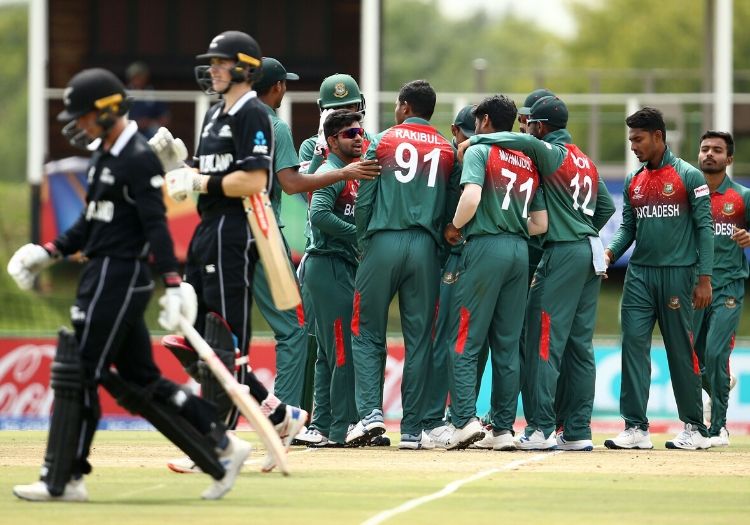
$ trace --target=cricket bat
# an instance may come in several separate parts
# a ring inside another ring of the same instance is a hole
[[[267,280],[275,306],[280,310],[288,310],[296,307],[301,301],[299,290],[287,254],[286,249],[266,190],[243,198],[243,203],[249,224],[255,240],[261,263],[264,267]]]
[[[221,361],[210,346],[187,319],[180,317],[180,329],[200,357],[206,364],[218,380],[240,412],[250,423],[257,432],[267,449],[268,453],[284,475],[289,475],[286,450],[270,420],[262,414],[259,404],[237,381]]]

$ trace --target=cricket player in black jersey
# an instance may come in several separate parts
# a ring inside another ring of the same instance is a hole
[[[213,405],[162,377],[154,362],[144,314],[154,286],[146,259],[150,252],[167,289],[159,322],[167,330],[177,329],[180,316],[194,316],[197,308],[194,290],[181,280],[166,222],[162,191],[162,166],[133,121],[126,119],[128,104],[123,84],[109,70],[87,69],[72,77],[64,93],[65,108],[57,119],[68,123],[63,131],[75,144],[86,145],[93,154],[89,164],[86,207],[74,225],[45,246],[27,244],[14,253],[7,270],[22,289],[30,289],[37,272],[65,256],[80,252],[85,262],[71,314],[74,333],[62,329],[50,376],[55,397],[44,464],[39,482],[14,486],[13,493],[21,499],[36,501],[84,501],[89,498],[82,477],[92,471],[88,458],[100,414],[97,386],[101,384],[129,411],[142,415],[216,480],[202,495],[205,499],[219,499],[230,489],[250,450],[249,444],[226,432]],[[206,337],[210,343],[216,330]]]
[[[197,56],[198,60],[207,60],[210,64],[195,67],[197,84],[208,94],[221,94],[221,99],[208,110],[204,119],[195,157],[195,168],[182,167],[169,171],[165,176],[168,195],[177,200],[183,200],[193,192],[198,192],[198,211],[201,217],[190,244],[185,272],[185,280],[193,285],[198,296],[198,316],[195,329],[205,334],[204,317],[207,312],[216,312],[227,322],[242,356],[247,355],[251,336],[250,317],[254,272],[258,256],[241,198],[267,190],[270,194],[274,178],[270,176],[273,152],[273,137],[272,124],[267,111],[258,99],[252,85],[261,75],[262,54],[259,45],[251,36],[239,31],[225,31],[212,40],[206,53]],[[296,407],[287,406],[265,388],[255,375],[243,366],[235,370],[230,359],[227,364],[235,373],[238,381],[249,386],[250,392],[274,425],[287,446],[307,421],[307,412]],[[204,395],[219,405],[219,413],[229,428],[235,428],[239,412],[222,388],[205,384],[216,380],[207,374],[202,384]],[[194,472],[192,465],[173,460],[168,466],[179,472]],[[208,390],[214,394],[206,396]]]

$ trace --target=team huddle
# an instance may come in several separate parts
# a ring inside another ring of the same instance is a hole
[[[295,151],[289,126],[276,115],[290,80],[299,78],[273,58],[263,57],[256,41],[244,32],[228,31],[214,37],[195,72],[200,88],[221,98],[207,111],[192,162],[182,142],[163,128],[148,142],[127,117],[128,101],[123,84],[109,70],[87,69],[70,79],[59,118],[70,141],[91,150],[85,210],[74,226],[47,245],[26,244],[13,255],[7,270],[22,289],[30,289],[38,272],[63,257],[82,251],[85,263],[71,317],[75,332],[61,331],[51,377],[55,398],[41,480],[13,488],[19,498],[38,501],[83,501],[89,498],[82,477],[91,472],[88,456],[99,416],[98,385],[105,387],[122,406],[148,420],[188,456],[167,463],[176,473],[204,472],[214,479],[202,497],[217,500],[231,489],[251,447],[232,433],[239,415],[232,391],[197,354],[191,339],[172,334],[162,341],[201,386],[201,397],[162,377],[153,360],[144,313],[154,287],[147,258],[152,255],[166,288],[158,323],[166,330],[179,333],[185,321],[195,329],[269,422],[286,449],[294,444],[315,447],[390,446],[382,413],[388,307],[397,293],[405,348],[399,449],[593,450],[591,427],[596,369],[592,342],[600,287],[609,265],[636,243],[627,269],[622,300],[622,384],[619,402],[626,429],[603,444],[610,449],[652,449],[647,414],[652,328],[658,322],[664,340],[679,416],[686,427],[665,447],[691,450],[730,445],[725,423],[731,378],[729,362],[749,271],[743,249],[749,245],[750,192],[726,176],[735,149],[731,134],[709,130],[700,138],[699,170],[670,152],[662,113],[648,106],[627,117],[631,149],[642,165],[625,179],[622,225],[606,248],[598,234],[615,212],[614,202],[593,161],[572,141],[566,103],[545,88],[531,92],[520,109],[505,95],[490,96],[456,114],[450,142],[430,124],[437,98],[433,87],[423,79],[405,83],[398,93],[393,126],[375,135],[362,128],[365,100],[352,76],[339,74],[326,78],[320,88],[318,132]],[[272,290],[277,269],[259,256],[257,224],[249,224],[243,196],[266,195],[278,221],[281,192],[308,194],[307,248],[297,271],[302,302],[282,311]],[[250,306],[253,298],[276,335],[277,375],[273,393],[266,389],[246,363],[251,339]],[[176,201],[197,193],[199,220],[181,278],[166,223],[162,189]],[[492,375],[491,411],[481,420],[475,412],[479,385],[488,358]],[[513,428],[520,394],[526,426],[517,436]],[[281,459],[270,455],[262,469],[272,470]],[[702,389],[711,396],[704,408]]]

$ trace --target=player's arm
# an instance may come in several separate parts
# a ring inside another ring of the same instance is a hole
[[[481,201],[482,191],[485,176],[486,156],[486,148],[475,148],[466,152],[462,168],[460,182],[462,186],[462,192],[457,204],[451,223],[458,231],[471,221],[475,215]],[[446,232],[446,240],[451,241]]]
[[[540,235],[546,233],[548,229],[548,216],[546,208],[546,201],[542,186],[538,186],[535,192],[530,205],[530,212],[529,217],[527,220],[527,228],[529,236]]]
[[[617,260],[629,247],[635,239],[636,227],[636,223],[635,216],[629,201],[629,188],[633,174],[626,176],[623,188],[623,201],[622,222],[609,244],[605,250],[605,258],[608,265]]]
[[[343,220],[335,215],[334,211],[334,207],[336,200],[345,186],[346,182],[337,182],[336,184],[314,191],[311,201],[310,208],[310,222],[312,226],[329,235],[346,239],[352,242],[356,240],[356,226]]]
[[[592,218],[592,223],[597,230],[601,230],[616,211],[614,201],[605,184],[601,177],[599,175],[598,179],[597,198],[596,198],[594,214]]]
[[[541,175],[546,176],[556,171],[564,161],[567,151],[564,147],[546,142],[538,139],[532,135],[513,132],[498,132],[487,134],[479,134],[469,138],[469,145],[473,146],[477,144],[496,145],[506,148],[521,151],[532,159]]]
[[[747,231],[747,225],[750,224],[750,191],[743,188],[741,192],[745,208],[745,222],[746,228],[740,228],[736,226],[733,226],[733,233],[731,237],[739,246],[740,248],[744,249],[750,247],[750,232]]]
[[[711,211],[710,191],[701,172],[692,167],[686,170],[685,180],[691,212],[691,217],[695,230],[698,247],[698,262],[697,266],[698,282],[693,292],[693,305],[696,310],[710,306],[712,293],[710,278],[712,274],[714,255],[714,234],[713,219]]]

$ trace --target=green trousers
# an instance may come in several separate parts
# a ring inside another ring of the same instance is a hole
[[[721,428],[726,426],[726,417],[729,394],[730,372],[729,358],[734,346],[736,331],[740,321],[745,290],[744,280],[740,279],[713,291],[712,303],[708,308],[695,311],[693,319],[693,328],[695,336],[695,349],[702,371],[703,388],[709,393],[712,402],[710,436],[718,436]]]
[[[329,430],[330,424],[330,405],[327,401],[329,387],[328,383],[320,386],[322,392],[318,393],[314,390],[317,386],[314,380],[316,369],[318,365],[318,346],[315,332],[316,328],[314,311],[312,306],[314,298],[305,284],[305,276],[309,255],[305,254],[298,267],[297,274],[301,287],[302,302],[304,306],[305,322],[305,329],[307,333],[307,353],[304,377],[304,383],[301,408],[307,410],[311,415],[310,428]],[[320,372],[321,377],[325,377],[325,367]],[[317,397],[320,408],[312,401]],[[322,360],[319,366],[323,366]]]
[[[440,264],[437,244],[427,231],[419,229],[400,231],[379,231],[371,236],[356,275],[352,324],[356,403],[360,418],[366,416],[374,409],[382,409],[383,361],[385,357],[388,311],[391,300],[398,293],[405,352],[401,389],[403,414],[401,425],[401,433],[416,434],[422,430],[425,385],[433,352],[433,332],[440,280]]]
[[[693,317],[692,294],[696,281],[695,267],[653,267],[637,265],[630,263],[626,272],[621,309],[622,339],[622,381],[620,397],[621,414],[627,427],[638,427],[647,431],[649,423],[646,415],[651,379],[651,361],[650,357],[653,328],[658,321],[664,342],[679,417],[681,421],[694,425],[702,435],[707,436],[707,430],[702,420],[701,375],[697,356],[694,350],[691,331]]]
[[[282,402],[295,406],[300,406],[302,400],[307,352],[307,335],[305,327],[305,320],[302,305],[290,310],[280,311],[275,307],[267,281],[264,269],[262,264],[257,264],[253,281],[253,296],[260,312],[273,330],[276,342],[276,376],[274,384],[274,393]]]
[[[310,255],[306,263],[304,286],[312,299],[312,307],[316,321],[316,330],[318,345],[318,354],[315,366],[315,402],[316,412],[315,427],[332,441],[344,444],[348,425],[358,420],[354,396],[354,374],[351,347],[351,328],[352,304],[356,266],[336,256],[322,256]],[[320,413],[328,406],[328,414]]]
[[[590,423],[594,397],[596,369],[592,342],[601,277],[595,274],[592,262],[592,254],[588,238],[580,241],[547,243],[532,283],[527,308],[526,371],[529,405],[525,410],[527,435],[538,429],[548,436],[556,429],[556,423],[562,424],[567,440],[591,439]],[[555,413],[561,408],[556,402],[560,369],[565,361],[568,381],[575,388],[568,388],[565,396],[567,408],[562,422]]]
[[[520,370],[519,342],[525,311],[523,307],[527,294],[528,272],[528,253],[525,239],[515,234],[473,236],[466,244],[459,267],[454,300],[451,305],[451,358],[453,371],[451,385],[451,414],[453,424],[459,428],[465,426],[476,414],[477,366],[482,347],[489,341],[492,376],[492,392],[491,397],[492,425],[495,430],[512,430],[515,419],[519,388]]]

